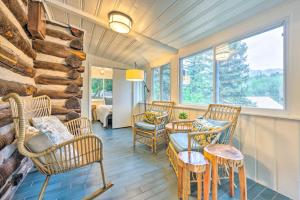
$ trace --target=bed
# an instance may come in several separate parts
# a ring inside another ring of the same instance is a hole
[[[112,106],[111,104],[112,100],[110,99],[105,99],[105,105],[97,105],[95,110],[96,114],[96,120],[98,120],[102,123],[103,127],[107,127],[108,125],[108,121],[112,119]]]

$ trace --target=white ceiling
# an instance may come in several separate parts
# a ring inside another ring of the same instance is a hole
[[[115,61],[132,65],[135,61],[140,65],[145,65],[165,53],[174,53],[174,49],[179,49],[200,39],[240,21],[274,5],[283,0],[45,0],[49,11],[50,17],[59,22],[69,24],[86,30],[87,53]],[[107,23],[108,19],[107,14],[113,10],[120,11],[130,16],[133,20],[133,33],[138,33],[129,35],[119,34],[108,29]],[[139,36],[143,36],[141,40]]]

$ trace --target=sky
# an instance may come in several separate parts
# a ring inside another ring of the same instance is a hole
[[[270,31],[265,32],[261,34],[242,40],[242,41],[247,43],[248,49],[248,53],[247,62],[250,66],[251,71],[252,70],[261,70],[279,68],[283,68],[283,36],[282,36],[284,29],[283,27],[279,27]]]

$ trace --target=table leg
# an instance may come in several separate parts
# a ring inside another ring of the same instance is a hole
[[[239,176],[240,192],[240,199],[243,200],[247,200],[247,185],[246,181],[245,170],[244,165],[240,167],[239,168]]]
[[[211,173],[210,172],[211,168],[210,170],[210,164],[207,164],[206,167],[204,181],[204,200],[209,200],[210,186]]]
[[[197,200],[201,200],[202,198],[202,182],[203,178],[202,180],[203,173],[197,173]]]
[[[230,197],[233,197],[234,195],[234,169],[233,167],[229,167],[229,193]]]
[[[218,184],[218,166],[217,161],[215,157],[213,157],[212,160],[212,200],[217,200]]]
[[[178,197],[179,199],[182,198],[183,183],[183,179],[182,174],[183,173],[182,169],[183,169],[182,167],[178,165]]]
[[[188,170],[187,170],[185,166],[183,166],[182,175],[182,183],[183,187],[182,194],[182,200],[188,200],[189,191],[187,190],[189,189],[188,184],[190,184],[189,179],[189,175],[190,175]]]

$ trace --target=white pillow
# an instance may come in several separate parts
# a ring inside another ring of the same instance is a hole
[[[32,118],[32,122],[33,126],[39,130],[42,133],[46,134],[54,144],[59,144],[69,140],[72,140],[74,137],[69,131],[65,125],[55,116],[45,116],[47,117]]]
[[[52,143],[57,145],[67,141],[73,139],[74,137],[69,131],[65,125],[55,116],[45,116],[47,117],[32,118],[32,123],[34,127],[38,129],[41,133],[42,134],[46,134],[50,141],[49,143]],[[70,150],[66,147],[66,152],[67,159],[71,159],[71,161],[67,162],[72,164],[70,165],[74,165],[75,164],[75,160],[78,154],[77,153],[76,149],[73,148],[73,145],[70,145]],[[62,158],[56,151],[56,159],[60,162],[64,161],[66,159],[64,155],[64,153],[62,153]],[[59,166],[63,168],[67,166]],[[69,153],[70,151],[70,156],[69,157]],[[81,160],[81,158],[78,159]]]

